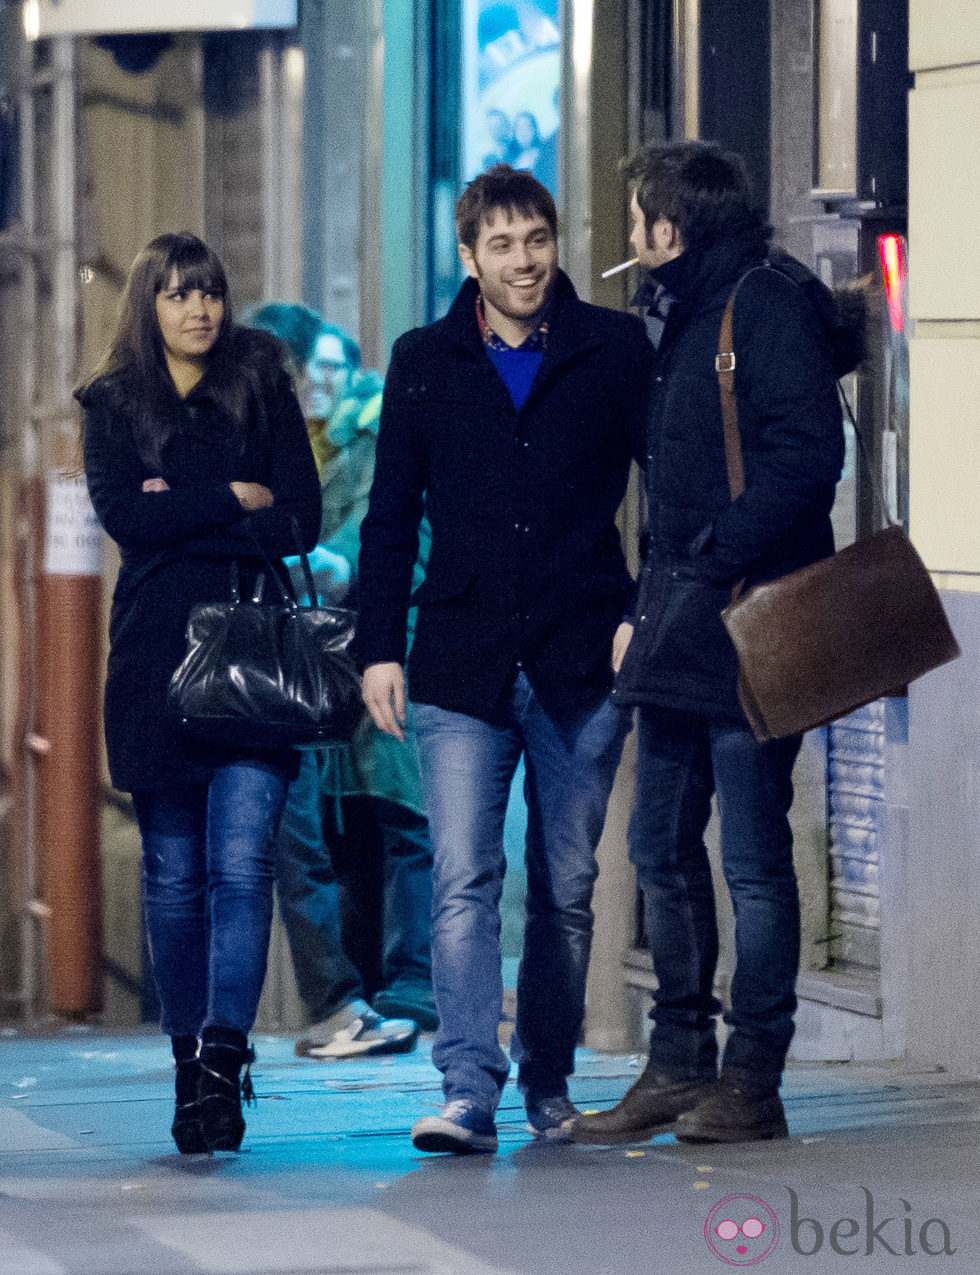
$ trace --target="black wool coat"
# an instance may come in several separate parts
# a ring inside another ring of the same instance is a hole
[[[650,395],[646,467],[649,525],[634,638],[614,697],[620,702],[656,705],[744,722],[737,696],[737,659],[721,617],[734,583],[744,578],[746,586],[779,577],[834,552],[830,514],[844,455],[843,426],[835,379],[815,310],[800,288],[772,267],[752,271],[738,289],[733,314],[734,376],[746,485],[744,494],[732,503],[728,481],[716,359],[723,312],[735,285],[750,268],[765,262],[766,242],[755,232],[720,239],[702,250],[689,249],[651,274],[635,301],[642,305],[652,300],[656,282],[675,298],[659,342]]]
[[[411,699],[493,721],[520,666],[554,719],[572,718],[595,705],[609,690],[611,638],[630,604],[632,588],[614,518],[625,491],[631,457],[642,452],[643,420],[651,351],[637,318],[580,302],[567,276],[558,274],[544,359],[520,413],[485,350],[476,319],[477,284],[468,279],[445,318],[404,335],[396,342],[386,382],[369,510],[361,528],[359,645],[364,664],[406,661],[406,622],[419,523],[424,507],[433,537],[425,580],[412,597],[420,610],[407,671]]]
[[[186,622],[194,604],[228,599],[231,561],[236,560],[245,568],[243,580],[262,563],[256,541],[273,559],[295,551],[291,515],[297,519],[306,550],[316,543],[320,521],[320,488],[306,427],[289,379],[268,337],[237,328],[233,334],[235,358],[250,368],[253,386],[245,422],[238,427],[209,393],[209,372],[183,401],[174,392],[165,405],[174,429],[163,449],[160,468],[140,459],[133,437],[133,422],[146,401],[136,376],[121,371],[97,379],[81,392],[85,470],[91,498],[100,523],[121,549],[121,566],[112,602],[105,707],[106,742],[112,783],[122,791],[163,788],[207,781],[216,765],[234,755],[183,740],[165,709],[170,677],[184,656]],[[246,514],[228,485],[233,481],[261,482],[273,491],[273,507]],[[142,482],[159,475],[171,486],[166,493],[143,493]],[[291,773],[296,766],[291,753],[274,753],[263,758]]]

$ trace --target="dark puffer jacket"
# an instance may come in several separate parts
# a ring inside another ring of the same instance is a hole
[[[735,582],[744,578],[747,586],[780,576],[834,552],[830,512],[844,457],[843,427],[834,377],[815,310],[801,289],[773,268],[755,270],[741,283],[734,307],[735,386],[746,481],[745,493],[735,502],[730,501],[716,360],[722,315],[733,288],[747,271],[765,261],[765,241],[756,233],[719,240],[700,251],[690,249],[652,272],[635,301],[649,305],[657,282],[675,298],[660,340],[650,399],[646,472],[649,507],[649,539],[633,642],[615,696],[621,703],[657,704],[726,719],[743,720],[736,693],[737,659],[720,616]]]
[[[166,695],[171,675],[184,656],[186,623],[193,604],[228,599],[230,562],[237,559],[248,570],[261,564],[258,545],[274,559],[294,551],[291,516],[298,520],[305,549],[315,545],[320,522],[320,489],[306,427],[293,390],[268,337],[239,329],[234,335],[234,356],[252,372],[251,383],[261,386],[261,402],[253,392],[244,426],[238,428],[210,394],[207,374],[183,401],[174,392],[165,409],[172,415],[173,433],[163,449],[161,467],[148,467],[138,456],[132,425],[144,402],[137,380],[122,372],[98,378],[80,394],[84,416],[84,462],[89,491],[100,523],[120,547],[122,561],[112,605],[105,705],[106,742],[112,782],[120,790],[150,789],[207,781],[215,764],[231,756],[185,742],[166,713]],[[246,514],[228,485],[233,481],[261,482],[273,491],[274,506]],[[290,773],[296,768],[293,754],[276,752],[263,759]],[[170,491],[143,493],[143,481],[160,475],[169,483]]]

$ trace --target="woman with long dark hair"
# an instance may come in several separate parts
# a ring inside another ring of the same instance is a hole
[[[191,234],[160,235],[138,255],[129,273],[116,334],[101,365],[81,390],[85,472],[96,515],[121,552],[121,567],[113,599],[105,703],[106,742],[111,778],[117,789],[131,792],[143,843],[143,899],[153,970],[176,1065],[176,1109],[171,1133],[182,1154],[238,1149],[245,1130],[240,1096],[249,1096],[249,1039],[264,978],[272,911],[275,836],[288,784],[298,769],[294,753],[227,750],[186,739],[165,709],[168,684],[185,651],[185,627],[193,604],[227,599],[232,561],[249,589],[264,560],[296,551],[295,526],[305,550],[316,544],[320,520],[320,489],[304,419],[272,338],[233,325],[224,270],[211,248]]]

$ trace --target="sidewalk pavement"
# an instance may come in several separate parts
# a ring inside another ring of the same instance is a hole
[[[424,1156],[407,1138],[412,1122],[442,1105],[427,1037],[410,1056],[322,1063],[294,1057],[289,1038],[259,1036],[253,1077],[258,1097],[240,1154],[179,1158],[170,1140],[172,1073],[164,1040],[157,1034],[110,1035],[87,1029],[65,1029],[43,1038],[0,1032],[0,1275],[561,1275],[696,1275],[755,1265],[768,1272],[980,1272],[980,1082],[849,1064],[793,1067],[785,1088],[790,1140],[728,1147],[685,1146],[668,1135],[631,1147],[550,1146],[530,1140],[514,1083],[508,1084],[499,1118],[501,1144],[498,1156]],[[578,1106],[592,1109],[613,1104],[636,1077],[643,1060],[581,1052],[571,1094]]]

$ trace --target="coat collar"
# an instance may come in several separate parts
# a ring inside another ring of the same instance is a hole
[[[598,339],[585,319],[585,306],[579,299],[571,281],[563,271],[558,270],[550,308],[548,341],[544,356],[544,365],[550,366],[575,357],[597,343]],[[447,314],[441,322],[445,336],[456,346],[476,355],[485,357],[484,345],[477,322],[475,309],[478,286],[476,279],[467,278]]]
[[[634,305],[648,307],[655,303],[660,289],[676,300],[683,311],[695,311],[716,301],[719,296],[727,297],[737,280],[753,265],[765,260],[768,242],[761,232],[754,228],[750,231],[737,230],[721,235],[707,244],[687,249],[678,256],[662,265],[647,271],[633,301]]]

